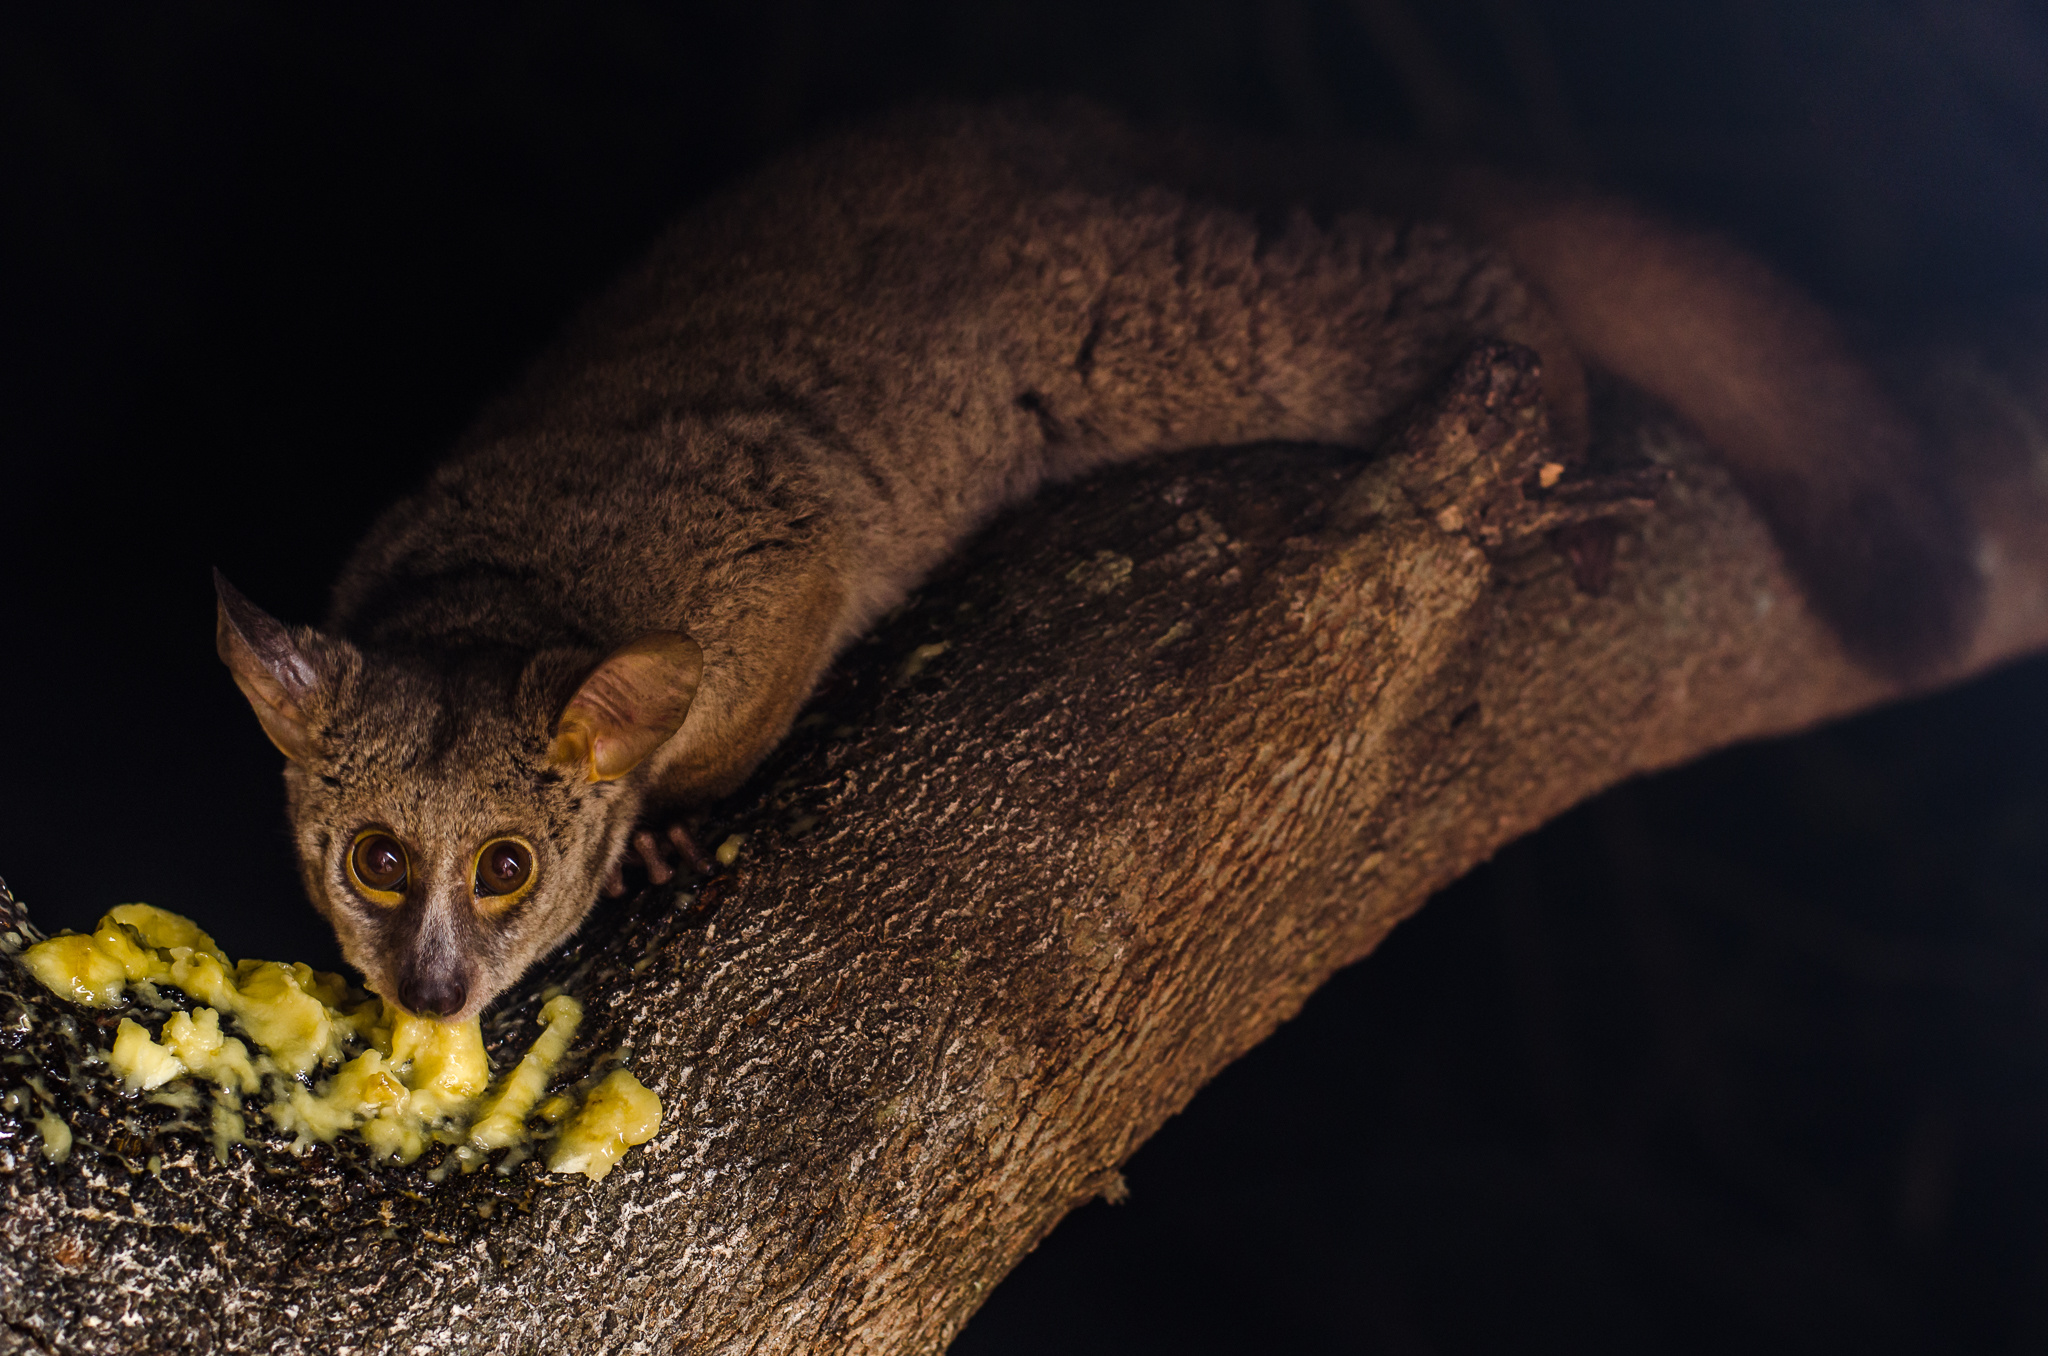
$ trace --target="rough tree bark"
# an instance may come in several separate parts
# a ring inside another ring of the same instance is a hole
[[[580,1067],[620,1047],[668,1107],[662,1132],[598,1186],[520,1168],[445,1179],[369,1166],[354,1151],[237,1147],[222,1164],[185,1113],[120,1096],[80,1056],[112,1031],[0,965],[0,1085],[25,1091],[0,1121],[0,1351],[918,1352],[942,1349],[991,1287],[1071,1207],[1120,1188],[1117,1165],[1202,1085],[1440,887],[1514,837],[1614,781],[1744,738],[1795,729],[1902,693],[1855,666],[1807,611],[1757,518],[1683,431],[1623,399],[1612,409],[1592,499],[1524,493],[1543,448],[1527,355],[1488,349],[1378,455],[1274,447],[1161,460],[1060,491],[1007,520],[845,662],[789,746],[711,831],[749,835],[735,878],[703,897],[654,891],[603,915],[487,1025],[496,1045],[526,1039],[542,987],[565,982],[591,1007]],[[1955,474],[1982,527],[1991,603],[1978,642],[1944,682],[2048,642],[2048,387],[1958,361],[1926,365],[1951,412]],[[64,1164],[44,1162],[28,1120],[52,1105],[74,1126],[78,1145]],[[1568,524],[1617,513],[1627,519],[1605,595],[1596,594],[1601,533]],[[1632,460],[1664,478],[1653,509],[1625,497]],[[0,892],[1,929],[19,938],[26,920]]]

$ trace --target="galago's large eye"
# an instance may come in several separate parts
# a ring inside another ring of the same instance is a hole
[[[389,832],[381,829],[366,829],[356,836],[347,858],[349,874],[358,891],[374,903],[390,906],[402,903],[409,873],[407,856],[403,847]]]
[[[479,850],[474,877],[474,892],[486,909],[494,911],[508,906],[529,887],[535,874],[531,847],[519,838],[505,837],[489,841]]]

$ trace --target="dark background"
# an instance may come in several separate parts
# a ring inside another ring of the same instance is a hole
[[[48,926],[80,925],[133,897],[197,916],[237,953],[336,962],[287,861],[274,755],[212,654],[212,563],[282,617],[312,620],[348,546],[554,328],[678,207],[816,128],[915,96],[1078,88],[1147,117],[1196,116],[1274,132],[1393,134],[1613,184],[1747,240],[1879,334],[1997,336],[2048,287],[2048,14],[2000,0],[1662,6],[1626,0],[1129,0],[761,2],[723,5],[581,4],[289,7],[253,3],[9,8],[0,15],[0,196],[11,241],[0,260],[0,711],[0,870]],[[956,1348],[963,1353],[2042,1350],[2048,1330],[2048,669],[2035,663],[1932,700],[1620,789],[1521,844],[1444,895],[1214,1086],[1129,1164],[1130,1202],[1079,1211],[999,1291]]]

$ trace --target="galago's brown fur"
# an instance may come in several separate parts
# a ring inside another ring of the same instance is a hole
[[[1351,208],[1327,192],[1341,161],[1319,156],[1313,216],[1267,185],[1281,156],[1143,136],[1084,108],[927,111],[786,159],[689,214],[474,428],[421,490],[386,514],[343,574],[325,627],[286,629],[223,585],[220,649],[287,761],[290,813],[309,891],[374,989],[419,1010],[469,1016],[577,927],[648,818],[732,790],[783,735],[827,662],[980,524],[1046,482],[1159,451],[1272,439],[1371,445],[1384,425],[1479,338],[1504,337],[1539,349],[1560,442],[1584,438],[1586,362],[1647,387],[1715,441],[1848,643],[1876,665],[1905,670],[1942,656],[1966,633],[1976,586],[1965,526],[1920,465],[1914,436],[1815,307],[1735,250],[1609,202],[1448,175],[1418,193],[1452,224]],[[402,844],[407,875],[379,904],[351,873],[351,844],[373,830]],[[513,838],[531,847],[532,887],[517,898],[486,895],[476,865],[484,843]]]

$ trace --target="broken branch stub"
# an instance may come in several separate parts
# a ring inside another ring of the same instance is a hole
[[[292,1156],[270,1142],[215,1152],[187,1113],[121,1096],[82,1054],[110,1042],[107,1019],[67,1006],[0,966],[0,1085],[42,1079],[27,1111],[0,1113],[0,1350],[922,1352],[942,1348],[1015,1261],[1074,1204],[1118,1188],[1117,1165],[1205,1082],[1440,886],[1521,832],[1629,773],[1871,702],[1893,690],[1857,671],[1800,604],[1762,527],[1698,448],[1652,418],[1608,439],[1650,457],[1651,469],[1548,478],[1533,364],[1522,350],[1485,348],[1373,458],[1324,449],[1261,448],[1157,460],[1056,492],[1003,522],[842,663],[788,744],[713,827],[746,838],[733,878],[696,897],[658,889],[604,911],[486,1024],[496,1049],[525,1039],[542,991],[564,984],[590,1009],[569,1074],[623,1048],[667,1108],[662,1131],[596,1186],[524,1165],[431,1181],[430,1164],[382,1169],[342,1146]],[[1605,596],[1580,588],[1550,533],[1624,519]],[[68,1118],[77,1143],[61,1165],[44,1160],[30,1120],[47,1106]],[[1974,667],[2048,632],[2030,613],[1980,648]],[[2030,538],[2007,556],[2042,577],[2045,553]],[[1643,487],[1667,474],[1657,510],[1644,516]]]

